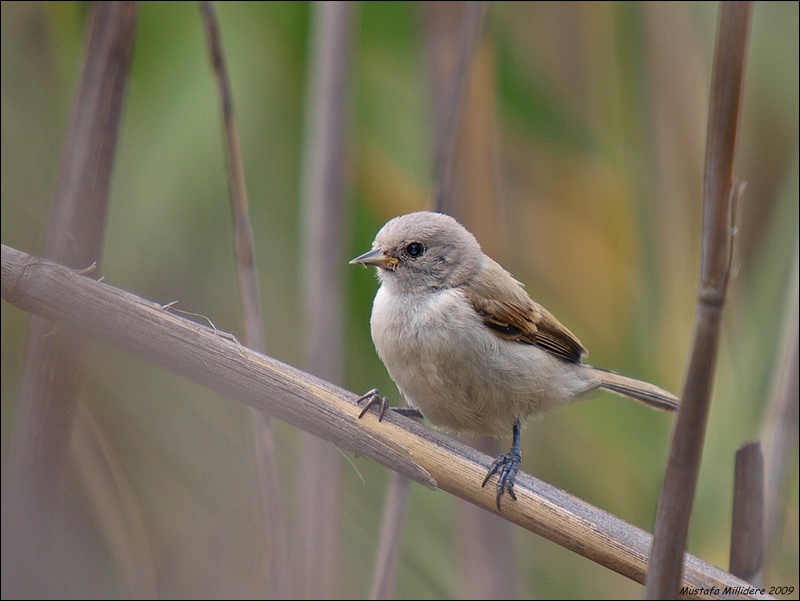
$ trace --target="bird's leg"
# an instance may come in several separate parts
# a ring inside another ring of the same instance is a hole
[[[411,418],[417,418],[421,419],[424,418],[423,414],[417,408],[409,407],[389,407],[396,414]]]
[[[501,511],[501,499],[506,490],[513,500],[517,500],[514,490],[515,478],[520,468],[521,460],[520,444],[521,434],[521,422],[518,418],[514,423],[512,445],[508,453],[501,455],[492,463],[482,484],[483,488],[493,474],[498,473],[497,490],[497,495],[496,499],[498,511]]]
[[[380,395],[378,389],[372,389],[357,399],[357,405],[366,400],[367,402],[358,417],[361,419],[373,405],[379,405],[378,418],[381,422],[387,409],[390,409],[396,413],[408,417],[421,418],[423,417],[418,409],[410,407],[390,407],[388,398]]]

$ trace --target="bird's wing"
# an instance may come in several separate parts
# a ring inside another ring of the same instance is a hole
[[[521,284],[493,260],[487,258],[487,262],[481,276],[464,286],[465,295],[486,326],[501,338],[538,346],[563,359],[573,362],[581,362],[582,358],[587,352],[577,337],[564,326],[546,309],[531,299],[523,289]]]

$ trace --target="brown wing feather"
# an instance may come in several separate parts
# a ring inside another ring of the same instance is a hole
[[[548,311],[529,297],[518,281],[494,261],[490,259],[480,277],[464,287],[467,298],[486,326],[502,338],[538,346],[568,361],[579,362],[586,351],[576,336],[565,327]]]

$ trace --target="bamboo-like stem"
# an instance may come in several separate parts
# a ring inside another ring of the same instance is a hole
[[[460,501],[456,508],[457,527],[459,546],[459,565],[464,574],[460,584],[460,598],[467,600],[498,599],[520,599],[520,584],[521,578],[517,564],[518,537],[513,524],[470,503]],[[505,450],[501,441],[487,437],[460,435],[460,440],[490,456],[496,456]],[[532,582],[534,593],[537,588],[537,582]],[[539,547],[531,545],[529,549]]]
[[[75,463],[87,490],[92,512],[107,541],[113,564],[123,580],[124,591],[133,593],[139,599],[159,599],[157,559],[152,547],[146,520],[134,488],[126,470],[115,451],[114,441],[102,423],[97,421],[85,404],[79,404],[71,452],[76,459]]]
[[[255,350],[264,351],[262,314],[252,232],[250,225],[247,190],[237,125],[235,117],[233,99],[219,32],[219,26],[213,2],[204,1],[200,3],[213,67],[219,89],[228,162],[231,209],[234,232],[239,285],[247,345]]]
[[[311,3],[309,70],[306,88],[302,172],[301,178],[302,240],[298,254],[301,258],[304,276],[305,367],[312,373],[331,382],[340,383],[343,377],[343,346],[342,274],[347,265],[344,244],[347,238],[343,231],[345,169],[351,20],[357,3],[338,1]],[[297,469],[305,475],[299,495],[299,514],[302,518],[297,525],[296,589],[300,598],[338,597],[340,557],[329,550],[340,547],[341,497],[341,455],[326,441],[310,435],[303,438]]]
[[[478,0],[464,2],[463,18],[457,62],[446,88],[446,99],[438,105],[440,117],[436,119],[437,129],[435,160],[435,177],[437,192],[435,203],[435,211],[453,214],[452,181],[460,120],[471,60],[473,56],[475,45],[479,37],[484,14],[485,2]]]
[[[764,466],[760,443],[756,442],[744,445],[737,451],[734,486],[734,498],[732,520],[729,570],[733,574],[757,586],[763,582],[764,554]]]
[[[370,599],[389,599],[393,598],[398,559],[408,501],[410,480],[399,473],[395,472],[390,475],[390,483],[387,489],[386,501],[383,507],[381,530],[373,575],[373,579]]]
[[[462,204],[453,202],[454,176],[461,120],[476,43],[479,39],[485,3],[481,1],[459,2],[437,2],[422,4],[428,27],[428,51],[430,58],[433,95],[435,142],[435,175],[436,193],[435,210],[453,215]],[[402,533],[405,523],[408,484],[402,476],[396,475],[390,479],[387,489],[377,559],[373,570],[371,599],[388,599],[393,590]],[[492,565],[483,565],[483,571],[492,573]],[[481,540],[471,540],[470,544],[481,544]]]
[[[4,499],[3,590],[27,596],[54,596],[57,592],[36,588],[48,585],[39,576],[46,561],[53,517],[60,498],[64,464],[68,453],[82,378],[85,341],[81,336],[66,336],[47,321],[35,317],[28,323],[26,355],[9,455],[11,474],[9,497]],[[88,25],[83,65],[66,137],[47,233],[45,256],[75,268],[88,268],[99,263],[104,238],[109,191],[123,101],[134,44],[138,12],[136,2],[93,3]],[[6,569],[7,552],[15,557],[24,557],[25,570]],[[12,529],[8,541],[6,524]]]
[[[171,313],[169,309],[61,266],[2,245],[2,298],[17,307],[59,323],[67,331],[79,331],[246,404],[358,454],[369,456],[390,468],[432,488],[437,487],[497,514],[494,491],[479,486],[493,458],[440,433],[390,411],[381,422],[374,413],[359,419],[361,408],[354,402],[357,395],[243,346],[222,332]],[[649,533],[521,471],[514,486],[518,501],[503,504],[502,517],[636,581],[644,582],[651,540]],[[770,598],[725,571],[688,554],[684,557],[683,586],[688,587],[683,596],[691,598]]]
[[[217,80],[221,102],[228,163],[231,207],[238,281],[246,344],[255,351],[264,352],[264,345],[262,311],[252,232],[250,224],[245,176],[230,84],[220,38],[218,22],[212,1],[200,2],[213,67]],[[286,521],[279,490],[273,428],[269,416],[259,411],[253,411],[252,416],[254,447],[260,494],[259,505],[262,511],[264,547],[267,552],[268,576],[266,584],[272,598],[291,598],[291,582]]]
[[[710,107],[707,131],[701,261],[701,273],[691,349],[658,510],[645,597],[649,599],[675,598],[679,593],[683,561],[709,411],[722,312],[726,298],[732,243],[734,207],[743,188],[735,182],[733,171],[740,112],[752,2],[723,2],[712,79]]]
[[[424,4],[427,44],[430,66],[429,78],[433,92],[436,140],[438,152],[437,177],[437,209],[455,217],[480,239],[484,251],[496,258],[502,257],[504,228],[500,220],[502,200],[498,187],[497,118],[497,79],[493,39],[482,35],[480,24],[487,9],[478,3],[460,2],[430,2]],[[458,559],[463,578],[459,580],[459,595],[465,599],[516,598],[520,578],[514,564],[516,542],[512,525],[467,503],[456,503],[457,532],[459,536]],[[490,455],[498,455],[505,450],[500,440],[463,434],[460,439]]]
[[[780,359],[773,372],[768,411],[764,419],[760,437],[764,444],[765,482],[765,548],[767,555],[781,536],[781,527],[786,512],[780,507],[780,500],[784,491],[790,486],[788,475],[792,471],[789,466],[796,465],[798,437],[798,413],[800,381],[798,370],[800,355],[800,248],[796,239],[793,262],[790,270],[791,278],[787,292],[786,307],[781,329],[784,333],[778,352]]]

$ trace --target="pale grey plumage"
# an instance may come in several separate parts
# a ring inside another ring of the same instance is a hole
[[[475,237],[453,218],[440,213],[418,212],[394,218],[379,231],[371,250],[350,262],[376,266],[381,285],[375,297],[371,319],[371,333],[378,354],[410,407],[416,408],[435,424],[455,431],[498,436],[514,431],[517,447],[519,426],[530,416],[544,413],[558,406],[587,398],[601,387],[659,409],[677,409],[678,398],[656,386],[584,364],[581,359],[586,352],[580,341],[547,310],[532,300],[518,281],[482,251]],[[498,482],[498,506],[504,487],[513,495],[514,469],[509,481]]]

